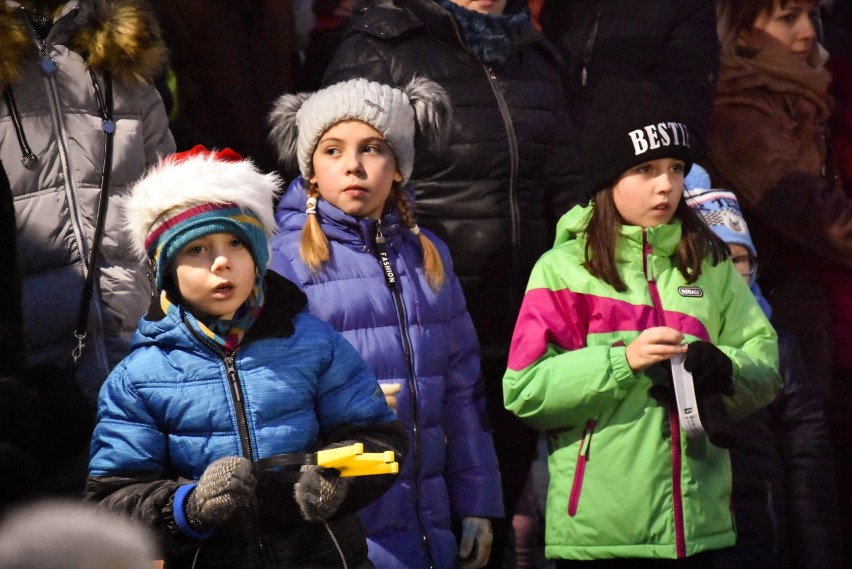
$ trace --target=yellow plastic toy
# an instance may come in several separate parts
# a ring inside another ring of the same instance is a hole
[[[317,451],[316,456],[316,464],[323,467],[339,469],[341,477],[349,477],[380,474],[399,474],[399,465],[395,460],[394,451],[387,451],[376,453],[364,453],[362,443],[355,443],[349,446]]]

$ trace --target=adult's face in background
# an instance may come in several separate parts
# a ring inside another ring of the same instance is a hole
[[[500,15],[504,12],[506,6],[507,0],[450,0],[454,3],[469,10],[485,14]]]

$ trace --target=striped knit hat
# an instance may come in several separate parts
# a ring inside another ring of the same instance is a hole
[[[732,192],[719,189],[692,188],[684,192],[684,197],[688,205],[695,209],[700,216],[705,222],[723,241],[744,246],[756,259],[757,255],[748,227],[741,210],[737,198]]]
[[[267,239],[275,230],[273,199],[281,187],[281,180],[276,173],[262,174],[252,163],[230,149],[210,151],[199,145],[190,150],[170,155],[163,159],[131,187],[131,195],[125,206],[126,220],[135,248],[150,259],[155,269],[156,286],[161,290],[171,261],[184,245],[200,237],[221,232],[237,235],[249,246],[260,276],[265,273],[269,255]]]

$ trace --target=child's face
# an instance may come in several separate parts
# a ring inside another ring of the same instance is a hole
[[[632,167],[621,175],[613,187],[613,198],[617,209],[626,224],[639,226],[646,228],[668,223],[672,218],[682,197],[685,165],[680,159],[662,158],[643,163]]]
[[[740,244],[728,243],[728,247],[730,252],[732,261],[736,270],[745,280],[750,285],[754,274],[756,269],[757,261],[751,254],[747,248]]]
[[[228,233],[213,233],[194,240],[182,248],[172,262],[172,272],[179,291],[187,309],[200,320],[207,321],[214,319],[232,319],[237,309],[250,297],[255,284],[256,274],[255,264],[249,248],[237,237]]]
[[[371,126],[360,121],[351,120],[338,123],[323,134],[312,157],[313,169],[315,173],[310,182],[317,185],[321,197],[347,214],[357,217],[380,218],[394,181],[401,182],[402,176],[398,171],[395,157],[392,150],[380,133]]]
[[[503,13],[507,4],[507,0],[450,0],[454,3],[467,9],[481,13],[495,15],[499,15]]]
[[[799,1],[795,0],[790,2],[783,8],[778,4],[771,10],[762,12],[756,20],[752,28],[741,32],[737,41],[739,45],[762,51],[788,53],[805,60],[809,57],[815,41],[816,35],[810,15],[816,8],[816,3],[805,0]]]

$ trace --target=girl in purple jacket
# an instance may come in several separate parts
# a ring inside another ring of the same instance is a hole
[[[404,188],[413,168],[416,139],[436,148],[442,144],[451,120],[449,100],[442,88],[429,79],[417,78],[401,89],[361,79],[338,83],[317,92],[281,96],[271,114],[272,138],[285,165],[297,166],[301,174],[290,185],[277,207],[278,234],[271,242],[271,268],[297,283],[308,294],[310,311],[331,324],[353,344],[377,376],[389,402],[409,432],[411,449],[395,484],[381,499],[360,512],[368,534],[369,556],[377,568],[482,567],[488,559],[492,536],[490,518],[503,517],[499,472],[490,431],[485,418],[484,388],[480,376],[478,342],[446,244],[414,222],[412,193]]]

